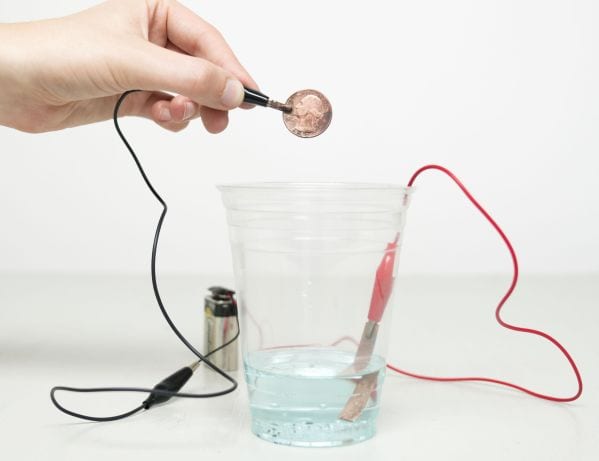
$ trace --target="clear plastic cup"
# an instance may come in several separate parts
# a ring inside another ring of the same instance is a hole
[[[338,183],[257,183],[219,186],[227,212],[237,295],[240,312],[242,352],[252,417],[252,430],[257,436],[275,443],[299,446],[338,446],[366,440],[374,435],[381,399],[381,388],[385,374],[386,352],[394,295],[384,304],[384,314],[377,324],[378,333],[371,353],[357,352],[370,311],[377,274],[383,261],[391,262],[389,278],[392,285],[397,264],[397,258],[409,195],[409,188],[393,185]],[[347,419],[348,403],[352,397],[364,400],[356,406],[353,402],[352,418]]]

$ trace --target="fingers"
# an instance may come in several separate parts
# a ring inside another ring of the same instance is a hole
[[[177,96],[169,100],[160,100],[153,103],[148,110],[147,116],[166,129],[177,132],[187,127],[190,120],[198,116],[199,112],[197,104],[187,98],[181,96]]]
[[[258,89],[258,86],[241,64],[223,37],[217,29],[184,6],[177,2],[172,2],[169,6],[167,20],[168,40],[190,55],[206,59],[230,72],[247,87]]]
[[[165,46],[166,49],[177,52],[177,53],[186,54],[184,51],[169,40],[167,40],[167,42]],[[244,102],[239,106],[243,109],[251,109],[255,107],[253,104],[246,103]],[[244,83],[244,86],[247,86],[251,88],[256,88],[257,90],[257,85],[253,84]],[[246,78],[241,78],[242,82],[246,82]],[[253,82],[253,81],[250,76],[250,81]]]
[[[162,42],[165,47],[144,40],[130,44],[135,50],[136,59],[124,60],[124,72],[120,73],[124,82],[121,86],[128,88],[141,88],[153,91],[164,90],[185,95],[200,106],[225,111],[241,106],[248,109],[247,103],[242,105],[244,94],[243,85],[258,89],[257,84],[239,62],[235,55],[218,30],[175,0],[162,3],[167,9],[166,14],[161,14],[167,43]],[[217,129],[219,124],[225,124],[225,118],[221,115],[208,115],[210,126]],[[212,120],[220,120],[213,125]]]
[[[201,107],[200,110],[202,121],[206,130],[209,132],[214,134],[222,132],[227,127],[228,123],[228,112],[224,111],[220,111],[207,107]]]
[[[244,92],[242,83],[229,71],[205,59],[181,54],[150,43],[144,42],[136,53],[136,60],[124,63],[126,70],[125,75],[128,80],[127,84],[129,88],[141,88],[154,91],[164,90],[184,95],[191,99],[201,106],[206,106],[220,110],[228,110],[239,106],[243,102]]]
[[[218,133],[223,131],[227,127],[228,121],[228,116],[227,112],[217,110],[206,107],[201,107],[188,98],[180,95],[173,97],[165,93],[142,93],[131,95],[132,101],[129,106],[125,106],[123,113],[130,115],[136,115],[151,119],[164,128],[174,132],[177,132],[187,127],[190,121],[195,118],[200,117],[207,131],[211,133]],[[137,99],[133,98],[135,95]]]
[[[179,123],[188,121],[194,117],[198,111],[198,104],[183,96],[177,96],[167,100],[161,100],[153,104],[150,111],[153,119],[158,122],[172,122]]]
[[[179,131],[187,126],[190,120],[200,117],[207,131],[214,134],[222,132],[228,126],[228,112],[217,110],[207,107],[200,107],[188,98],[181,96],[176,96],[170,101],[159,101],[154,104],[151,110],[152,119],[165,128],[174,131]]]

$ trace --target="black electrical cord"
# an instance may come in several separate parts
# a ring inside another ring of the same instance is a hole
[[[156,227],[151,256],[151,274],[153,289],[157,303],[165,319],[173,331],[180,340],[199,360],[195,361],[191,366],[182,368],[156,385],[153,389],[137,387],[115,387],[79,388],[64,386],[56,386],[51,389],[50,396],[52,403],[61,411],[71,416],[90,421],[103,422],[123,419],[158,403],[163,403],[172,397],[195,398],[206,398],[222,396],[233,392],[238,386],[237,381],[231,376],[206,358],[233,343],[238,338],[240,331],[238,316],[235,314],[237,332],[234,337],[220,346],[205,354],[200,353],[183,335],[177,328],[168,313],[162,301],[158,287],[156,273],[156,257],[159,238],[163,222],[168,210],[167,204],[154,188],[147,176],[137,156],[121,130],[118,121],[119,110],[126,97],[133,93],[142,90],[128,90],[120,96],[113,111],[113,120],[116,131],[131,155],[146,185],[163,208]],[[81,393],[110,392],[136,392],[150,394],[148,398],[139,406],[125,413],[106,417],[97,417],[74,412],[62,406],[57,400],[54,394],[59,391]],[[221,391],[200,394],[178,392],[191,376],[194,370],[202,361],[213,370],[231,383],[229,387]]]

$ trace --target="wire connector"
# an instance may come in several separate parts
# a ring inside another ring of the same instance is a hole
[[[194,371],[191,366],[186,366],[166,378],[156,385],[153,390],[172,392],[178,392],[183,387],[193,374]],[[163,403],[169,400],[172,396],[167,394],[152,392],[148,398],[143,402],[143,406],[146,410],[153,406],[153,405]],[[195,362],[192,366],[197,366]]]

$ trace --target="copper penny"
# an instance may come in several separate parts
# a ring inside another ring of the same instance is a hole
[[[292,108],[291,112],[283,113],[283,121],[288,130],[295,135],[304,138],[308,138],[317,136],[323,133],[328,127],[332,118],[332,108],[330,103],[326,97],[318,91],[310,89],[299,91],[293,94],[287,99],[286,104]]]

